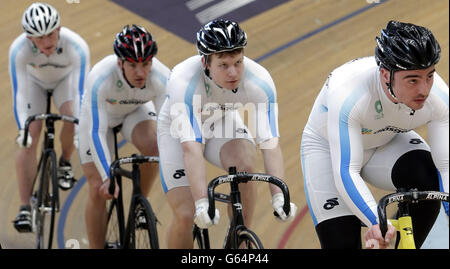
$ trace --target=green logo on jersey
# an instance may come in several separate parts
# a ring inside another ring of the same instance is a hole
[[[206,93],[208,97],[211,96],[212,92],[211,94],[210,85],[209,84],[205,84],[205,87]]]
[[[123,82],[120,80],[118,80],[116,84],[119,89],[123,87]]]
[[[374,105],[375,111],[377,112],[377,116],[376,114],[375,119],[380,119],[384,117],[382,105],[380,100],[377,100]]]
[[[37,47],[33,44],[32,49],[32,51],[34,55],[38,55],[39,53],[39,51]]]

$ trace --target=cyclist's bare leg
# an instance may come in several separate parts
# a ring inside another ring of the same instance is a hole
[[[193,248],[192,228],[194,223],[194,217],[195,209],[191,191],[189,186],[185,187],[177,187],[169,190],[166,194],[170,207],[174,213],[167,230],[167,247],[170,249],[174,248],[177,249],[189,249]]]
[[[86,227],[89,243],[91,249],[103,249],[104,247],[106,228],[107,216],[106,205],[106,201],[103,197],[99,192],[99,189],[103,182],[99,173],[93,161],[82,165],[83,172],[86,177],[89,184],[89,190],[88,201],[86,207],[85,215]]]
[[[132,132],[132,142],[141,153],[141,154],[149,156],[159,156],[158,148],[157,144],[156,127],[156,121],[152,120],[143,121],[136,125]],[[159,168],[158,163],[145,163],[140,166],[141,172],[141,186],[143,195],[147,197],[158,173]]]
[[[238,172],[243,171],[250,173],[256,172],[255,171],[257,155],[256,149],[253,143],[246,139],[234,139],[223,145],[220,151],[220,156],[223,167],[228,171],[228,167],[235,166]],[[240,184],[239,187],[241,194],[243,209],[244,222],[247,227],[251,227],[252,218],[254,211],[256,199],[256,186],[253,181],[246,184]],[[228,207],[228,213],[231,217],[231,207]]]
[[[32,189],[33,180],[36,174],[37,170],[37,159],[36,154],[39,142],[39,139],[42,126],[42,121],[35,121],[30,124],[29,128],[29,132],[32,138],[32,145],[28,148],[21,148],[17,151],[15,160],[16,162],[16,176],[18,181],[19,193],[21,205],[30,205],[30,197]]]
[[[63,160],[70,161],[71,157],[72,154],[75,148],[73,142],[73,140],[75,128],[73,123],[65,122],[64,122],[61,130],[60,137],[62,153]],[[62,115],[73,116],[73,101],[70,100],[65,102],[60,106],[59,111]]]

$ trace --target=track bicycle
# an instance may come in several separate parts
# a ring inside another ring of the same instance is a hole
[[[287,185],[279,178],[265,174],[257,173],[236,172],[236,167],[229,167],[229,174],[214,178],[208,185],[208,194],[209,206],[208,213],[211,219],[214,219],[215,211],[215,201],[230,203],[232,208],[232,215],[224,241],[223,246],[224,249],[237,249],[243,246],[248,249],[264,249],[263,244],[257,235],[245,226],[242,211],[241,197],[238,184],[242,183],[246,183],[250,181],[261,181],[276,185],[281,189],[284,197],[284,202],[283,209],[287,216],[290,211],[290,197]],[[210,245],[208,229],[202,229],[194,224],[193,231],[193,238],[200,249],[209,249]],[[230,195],[214,192],[217,186],[229,182],[231,189]],[[274,213],[277,217],[278,213]]]
[[[114,194],[116,181],[119,188],[119,194],[117,198],[113,198],[108,204],[107,209],[107,229],[105,241],[105,248],[110,249],[159,249],[158,237],[156,224],[157,220],[149,202],[142,194],[141,189],[139,165],[145,163],[159,163],[159,157],[138,155],[134,154],[130,157],[118,158],[117,138],[116,135],[120,127],[114,129],[115,150],[116,160],[110,165],[110,184],[109,193]],[[125,215],[123,199],[122,177],[132,180],[132,192],[127,221],[125,223]],[[132,171],[121,168],[121,165],[132,164]]]
[[[383,239],[387,231],[387,226],[386,209],[387,205],[397,202],[398,204],[398,219],[389,219],[389,220],[399,233],[400,238],[397,249],[416,249],[414,238],[413,228],[411,216],[409,214],[409,203],[417,203],[420,201],[433,200],[437,200],[449,203],[449,193],[436,191],[419,191],[415,189],[408,190],[404,189],[400,189],[395,193],[393,193],[383,196],[379,201],[377,209],[379,218],[379,224]]]
[[[29,126],[33,121],[40,120],[45,121],[45,134],[43,142],[41,155],[39,161],[36,175],[34,179],[30,201],[32,221],[32,230],[36,235],[36,248],[41,249],[46,248],[51,249],[53,240],[55,217],[56,212],[59,212],[60,203],[59,198],[59,190],[57,170],[58,169],[57,162],[56,153],[54,149],[55,125],[56,121],[60,120],[76,124],[78,124],[78,119],[70,116],[56,114],[50,113],[51,109],[51,101],[52,91],[47,91],[47,103],[46,114],[38,114],[28,117],[24,126],[24,136],[23,145],[26,146],[29,133]]]

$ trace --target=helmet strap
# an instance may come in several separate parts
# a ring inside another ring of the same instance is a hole
[[[122,59],[122,74],[124,78],[128,85],[132,88],[134,88],[134,86],[130,84],[130,83],[127,78],[124,70],[124,64],[125,60]]]
[[[388,87],[388,91],[391,96],[395,101],[397,103],[399,102],[397,97],[395,95],[393,91],[392,84],[393,86],[394,80],[394,71],[392,70],[390,70],[390,76],[389,80],[391,80],[385,85]]]
[[[203,55],[205,65],[204,66],[204,72],[206,76],[212,80],[211,76],[210,78],[210,73],[208,67],[207,69],[208,59],[208,55]]]

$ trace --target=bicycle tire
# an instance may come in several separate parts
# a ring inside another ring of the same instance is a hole
[[[36,246],[38,249],[42,249],[46,248],[51,249],[53,241],[54,227],[58,195],[57,172],[56,155],[54,151],[49,151],[43,155],[43,160],[41,168],[39,182],[36,197],[36,202],[33,209],[33,226],[35,227],[36,235]]]
[[[104,249],[119,249],[123,248],[123,237],[124,233],[123,214],[123,205],[121,202],[121,196],[117,199],[113,199],[107,202],[107,221],[105,237],[105,242]]]
[[[238,237],[238,247],[242,245],[243,242],[244,244],[244,246],[248,249],[264,249],[264,248],[260,240],[256,234],[252,231],[247,229],[240,231]]]
[[[193,240],[195,245],[195,242],[199,250],[200,249],[210,249],[210,245],[208,229],[202,229],[200,228],[196,225],[194,225],[193,230]]]
[[[131,249],[159,249],[159,243],[156,224],[156,217],[147,199],[140,195],[135,198],[134,208],[130,209],[134,212],[129,219],[129,224],[128,247]],[[139,215],[139,213],[144,213],[143,215]]]

